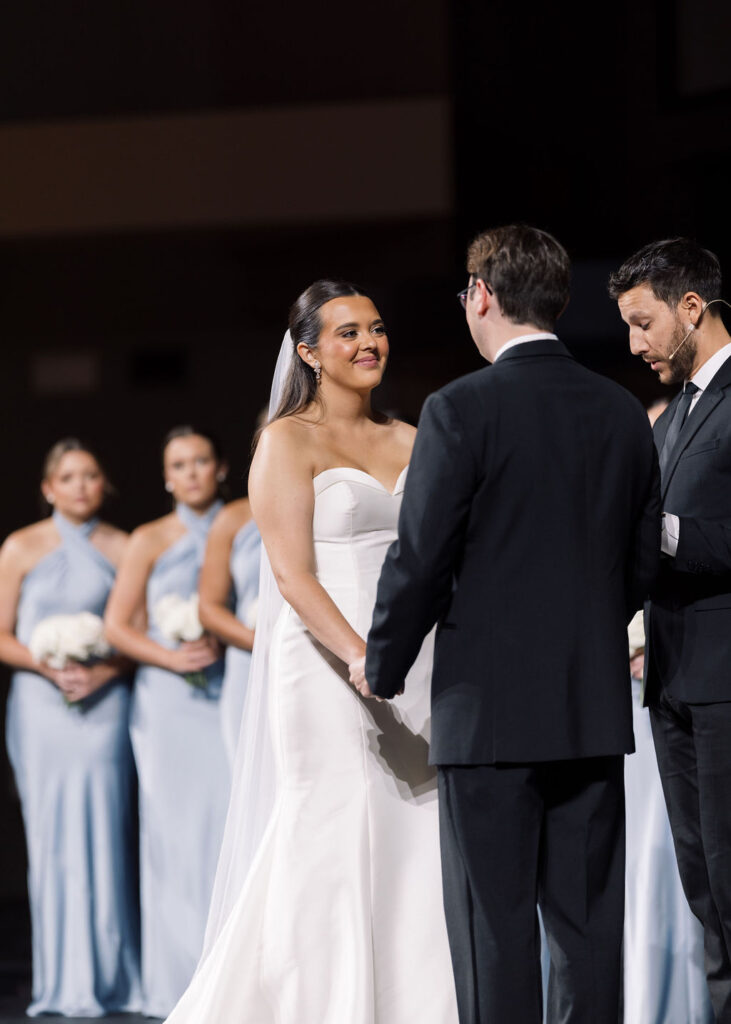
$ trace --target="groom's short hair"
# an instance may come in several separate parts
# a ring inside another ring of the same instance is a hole
[[[552,330],[568,302],[570,290],[570,262],[566,251],[554,237],[542,230],[524,224],[514,224],[487,230],[478,235],[469,246],[467,257],[467,270],[473,277],[483,279],[496,295],[503,313],[511,322],[532,324],[542,329]]]

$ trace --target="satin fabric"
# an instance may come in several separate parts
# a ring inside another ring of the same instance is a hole
[[[230,773],[221,734],[219,705],[223,667],[222,658],[206,670],[207,689],[195,689],[181,676],[158,667],[143,665],[137,671],[131,713],[131,736],[139,778],[143,1012],[152,1017],[166,1017],[188,983],[199,959],[227,805]],[[188,531],[156,560],[147,583],[148,633],[161,646],[171,647],[152,622],[152,611],[161,597],[173,593],[187,598],[197,587],[208,531],[222,504],[218,502],[201,517],[180,503],[175,510]]]
[[[271,649],[270,720],[278,774],[276,807],[244,888],[206,959],[168,1024],[216,1024],[225,1020],[265,1024],[457,1024],[456,1000],[441,895],[436,773],[427,763],[429,728],[429,682],[433,644],[429,637],[407,681],[404,695],[389,703],[362,700],[347,682],[347,668],[312,637],[292,608],[285,605],[275,628]],[[364,637],[369,626],[381,564],[396,531],[404,474],[393,495],[367,473],[340,467],[315,477],[314,543],[318,578],[352,626]]]
[[[21,800],[28,852],[28,881],[33,943],[33,985],[29,1016],[51,1013],[84,1018],[141,1008],[139,969],[139,915],[137,886],[136,801],[134,769],[128,734],[129,683],[117,679],[76,706],[68,706],[59,690],[50,681],[32,672],[18,671],[13,676],[7,711],[7,746]],[[62,542],[27,574],[21,588],[16,631],[19,640],[27,645],[35,625],[50,615],[86,611],[102,616],[116,571],[90,541],[97,519],[76,527],[56,512],[53,517]]]
[[[250,617],[257,598],[259,581],[261,538],[255,523],[251,519],[239,529],[234,538],[230,560],[230,570],[233,582],[233,594],[235,601],[235,613],[239,620],[250,626]],[[232,766],[238,739],[251,659],[251,652],[231,645],[226,648],[223,686],[220,703],[222,732],[229,760]]]
[[[624,938],[624,964],[625,1024],[710,1024],[714,1021],[704,972],[703,928],[691,912],[682,889],[651,732],[649,712],[642,706],[639,682],[633,681],[633,723],[637,752],[625,761],[626,816],[627,822],[626,906]]]

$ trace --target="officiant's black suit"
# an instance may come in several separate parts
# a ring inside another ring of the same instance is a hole
[[[719,368],[691,410],[675,444],[663,457],[662,509],[679,517],[679,537],[675,558],[665,558],[646,613],[645,701],[650,707],[653,734],[683,885],[691,907],[704,925],[706,971],[716,1020],[731,1023],[731,706],[731,358]],[[655,442],[661,453],[680,398],[679,394],[655,425]]]
[[[579,366],[559,340],[543,339],[515,345],[490,366],[451,383],[425,402],[405,489],[397,539],[385,558],[367,650],[366,676],[376,695],[390,698],[399,690],[427,632],[438,621],[432,688],[431,761],[439,767],[440,817],[445,907],[462,1024],[537,1024],[542,1019],[535,904],[540,903],[553,955],[548,1020],[617,1024],[624,889],[623,754],[634,750],[626,625],[655,577],[659,555],[659,476],[650,427],[641,406],[625,389]]]

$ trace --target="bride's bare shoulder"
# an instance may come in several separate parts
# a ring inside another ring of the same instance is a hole
[[[298,453],[301,455],[308,451],[314,443],[313,430],[313,424],[301,416],[287,416],[274,421],[266,426],[260,435],[257,447],[257,455],[261,452],[265,458],[287,458]]]
[[[417,431],[415,427],[404,421],[394,418],[390,418],[386,425],[390,433],[392,443],[402,447],[410,452],[415,440]]]
[[[288,478],[299,477],[313,477],[316,458],[315,432],[312,424],[298,416],[288,416],[271,423],[261,432],[252,464],[250,480],[256,486],[263,473],[285,474]]]
[[[391,458],[394,462],[404,466],[410,462],[412,452],[416,437],[416,428],[410,424],[394,417],[390,417],[383,423],[381,436],[391,454]]]
[[[409,441],[413,444],[417,432],[416,427],[409,423],[404,421],[394,419],[392,422],[393,428],[399,439],[403,439]]]

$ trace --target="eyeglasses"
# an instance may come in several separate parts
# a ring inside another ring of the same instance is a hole
[[[467,301],[469,294],[476,285],[479,280],[482,280],[489,295],[493,295],[493,289],[484,281],[485,280],[477,277],[473,283],[457,293],[457,297],[463,310],[466,310]]]

